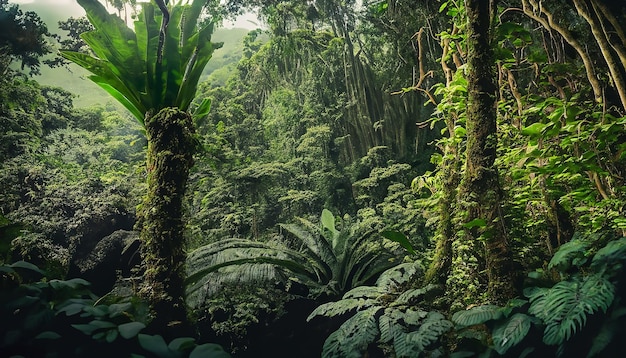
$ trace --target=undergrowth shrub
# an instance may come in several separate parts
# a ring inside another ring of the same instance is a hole
[[[562,245],[552,258],[546,269],[529,273],[529,283],[524,292],[525,298],[511,299],[506,306],[484,305],[457,312],[452,317],[452,321],[457,325],[459,341],[457,357],[470,356],[481,353],[485,356],[557,356],[598,357],[619,356],[621,332],[626,328],[626,305],[622,302],[626,293],[623,286],[623,266],[626,261],[626,237],[614,239],[608,235],[589,235],[585,237],[577,235],[574,240]]]
[[[322,353],[322,357],[362,357],[367,354],[381,354],[398,357],[441,356],[444,352],[441,338],[454,327],[440,312],[427,308],[435,297],[442,294],[442,287],[435,285],[408,289],[403,286],[419,271],[415,263],[404,263],[384,272],[379,278],[375,286],[359,286],[346,293],[341,300],[324,304],[315,309],[308,317],[309,321],[319,316],[329,317],[350,316],[343,324],[326,339]]]
[[[32,264],[24,261],[19,261],[12,264],[0,266],[0,350],[2,356],[33,357],[99,357],[116,356],[173,358],[180,357],[190,357],[194,358],[209,356],[219,358],[230,357],[220,346],[212,343],[197,344],[195,338],[187,337],[176,338],[168,343],[159,335],[143,334],[142,330],[146,329],[148,308],[145,303],[133,298],[98,297],[89,290],[90,283],[80,278],[75,278],[67,280],[49,279],[44,271]]]

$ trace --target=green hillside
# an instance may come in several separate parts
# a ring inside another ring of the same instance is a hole
[[[36,80],[42,84],[60,87],[70,91],[76,95],[75,104],[79,107],[85,107],[109,102],[113,103],[113,101],[107,93],[88,79],[89,72],[73,64],[70,67],[71,72],[64,68],[50,68],[43,65],[41,69],[41,76],[36,77]],[[213,37],[213,42],[224,42],[223,47],[215,52],[213,57],[207,66],[203,75],[205,80],[213,71],[226,67],[228,64],[235,63],[240,59],[243,47],[243,39],[249,30],[236,28],[230,29],[217,29]],[[53,27],[49,26],[50,30],[54,32]]]

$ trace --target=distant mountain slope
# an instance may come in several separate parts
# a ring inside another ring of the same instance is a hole
[[[102,104],[113,101],[107,93],[88,79],[89,72],[74,64],[70,65],[71,72],[64,68],[56,68],[52,69],[46,66],[41,67],[41,75],[34,78],[42,84],[64,88],[77,96],[74,101],[75,105],[79,107],[85,107],[97,104]],[[250,30],[239,28],[221,28],[216,30],[213,36],[213,42],[224,42],[223,47],[215,52],[213,57],[202,74],[205,79],[214,71],[236,62],[241,58],[243,47],[243,39]],[[64,35],[58,27],[58,22],[65,20],[70,17],[78,17],[83,15],[84,11],[72,2],[68,5],[66,0],[36,0],[32,2],[20,4],[21,11],[35,11],[47,25],[50,32]]]

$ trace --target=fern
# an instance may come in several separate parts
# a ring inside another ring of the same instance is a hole
[[[438,341],[441,336],[449,331],[453,326],[452,322],[447,320],[440,312],[430,311],[416,332],[412,332],[407,335],[407,340],[416,343],[419,352],[425,351],[428,346],[437,341]]]
[[[352,298],[348,298],[333,302],[326,303],[319,306],[308,316],[307,321],[309,321],[317,316],[321,316],[332,317],[344,314],[350,311],[364,308],[368,308],[374,305],[375,301],[374,299]]]
[[[605,312],[613,301],[615,286],[599,273],[585,277],[581,282],[579,278],[566,281],[561,281],[549,289],[535,291],[531,297],[531,305],[528,311],[544,321],[546,325],[543,342],[549,345],[561,344],[569,339],[586,324],[587,316],[601,310]]]
[[[499,354],[504,355],[508,349],[520,343],[527,335],[530,329],[532,321],[531,317],[522,313],[515,313],[515,314],[502,323],[498,323],[493,330],[492,337],[496,350]]]
[[[370,307],[363,311],[358,312],[344,323],[339,329],[330,335],[323,346],[322,357],[329,358],[337,357],[338,358],[358,358],[362,357],[368,346],[375,341],[379,334],[377,319],[377,314],[381,311],[381,307]]]
[[[420,301],[424,301],[428,300],[431,296],[435,296],[441,293],[441,286],[432,284],[425,287],[409,290],[406,291],[399,296],[392,305],[405,305]]]
[[[589,247],[590,243],[579,239],[575,239],[560,246],[550,261],[548,268],[550,269],[555,268],[562,272],[566,271],[573,265],[578,266],[583,265],[586,259],[585,256],[586,251]]]
[[[374,286],[359,286],[352,289],[344,294],[343,299],[354,298],[363,298],[374,299],[378,297],[383,293],[378,287]]]
[[[392,308],[386,308],[383,315],[379,319],[380,341],[384,343],[388,343],[393,341],[397,337],[405,333],[405,329],[399,322],[402,318],[402,312]]]
[[[377,281],[377,286],[384,290],[388,291],[394,289],[403,284],[409,281],[412,276],[418,273],[418,267],[416,263],[404,263],[396,266],[383,272],[380,276]]]
[[[502,317],[503,313],[501,308],[495,305],[481,305],[463,311],[459,311],[453,314],[452,321],[456,324],[463,327],[475,325],[484,323],[491,320],[496,320]]]

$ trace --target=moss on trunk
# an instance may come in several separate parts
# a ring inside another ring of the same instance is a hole
[[[502,304],[517,294],[514,265],[509,248],[506,229],[502,213],[503,194],[500,186],[498,173],[494,163],[496,158],[497,138],[496,113],[495,102],[496,96],[494,52],[490,35],[493,2],[481,0],[466,0],[468,23],[467,41],[468,47],[468,89],[466,166],[459,196],[459,207],[462,211],[466,231],[460,237],[460,244],[468,247],[466,254],[471,254],[476,260],[472,280],[479,294],[482,290],[486,282],[487,296],[483,298],[495,304]]]
[[[193,155],[195,148],[193,135],[194,131],[192,119],[187,113],[175,108],[166,108],[152,116],[147,116],[145,124],[148,142],[147,167],[148,192],[139,215],[140,219],[143,261],[145,267],[144,280],[139,294],[149,301],[154,315],[153,326],[158,327],[185,327],[187,322],[184,295],[184,266],[185,258],[183,232],[184,226],[182,218],[183,214],[182,204],[190,169],[193,164]]]

